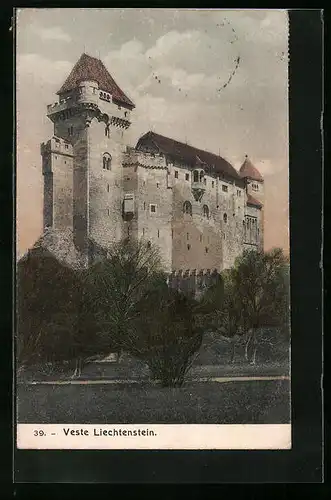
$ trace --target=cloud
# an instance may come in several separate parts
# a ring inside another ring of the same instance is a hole
[[[71,62],[64,60],[53,61],[36,53],[23,54],[18,56],[17,61],[17,74],[18,86],[21,82],[21,79],[28,78],[32,79],[35,84],[40,87],[40,83],[45,83],[53,85],[61,84],[66,77],[67,77],[73,66]]]
[[[44,28],[36,25],[32,25],[32,29],[34,33],[38,35],[42,40],[54,40],[58,41],[71,42],[71,38],[69,34],[65,33],[64,31],[60,26],[56,26],[48,28]]]

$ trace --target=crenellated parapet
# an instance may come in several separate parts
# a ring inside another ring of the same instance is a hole
[[[52,152],[60,154],[64,154],[68,156],[73,156],[73,148],[71,144],[67,141],[62,138],[61,138],[54,136],[51,139],[46,142],[41,144],[41,152],[42,156],[43,154]]]
[[[217,269],[199,269],[201,270],[193,269],[180,269],[172,271],[173,272],[169,274],[167,279],[168,285],[171,288],[182,292],[198,294],[200,293],[205,289],[211,286],[216,284],[220,279],[220,275]]]
[[[128,148],[123,158],[123,167],[132,166],[138,166],[146,168],[155,169],[168,169],[165,157],[161,154],[147,153],[134,150]]]

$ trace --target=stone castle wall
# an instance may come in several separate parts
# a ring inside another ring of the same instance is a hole
[[[140,151],[126,147],[130,115],[130,111],[107,100],[107,96],[100,97],[101,88],[93,91],[94,104],[89,112],[76,106],[66,108],[60,103],[61,113],[54,122],[55,137],[42,147],[44,181],[44,223],[58,229],[72,228],[76,245],[84,252],[89,238],[104,248],[124,237],[144,238],[159,247],[164,269],[168,272],[200,269],[220,271],[231,266],[244,247],[257,248],[256,244],[263,244],[263,211],[246,204],[248,193],[263,202],[263,183],[259,183],[259,192],[255,191],[250,183],[246,186],[243,180],[232,181],[221,176],[206,173],[202,182],[203,194],[199,199],[195,195],[193,173],[191,167],[171,161],[162,154]],[[259,232],[256,238],[248,237],[246,222],[247,216],[256,218]],[[124,212],[124,200],[126,196],[132,197],[132,212]],[[103,168],[103,154],[111,156],[110,169]],[[193,213],[183,213],[184,202],[189,202]],[[86,97],[83,89],[78,100]]]

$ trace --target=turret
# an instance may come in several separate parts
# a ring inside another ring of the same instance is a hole
[[[246,204],[244,226],[244,242],[249,248],[254,247],[263,248],[264,244],[264,179],[258,170],[246,155],[239,172],[240,176],[245,180],[246,196]]]

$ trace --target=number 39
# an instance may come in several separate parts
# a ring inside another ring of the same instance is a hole
[[[34,436],[44,436],[45,434],[43,430],[34,430]]]

